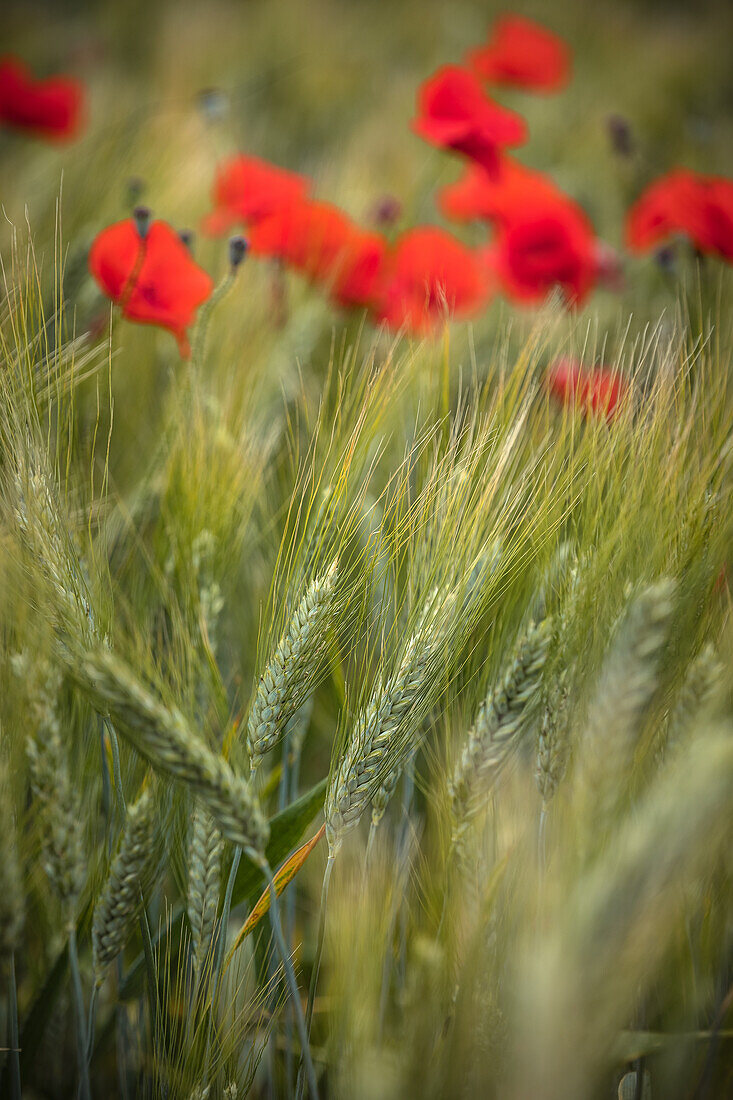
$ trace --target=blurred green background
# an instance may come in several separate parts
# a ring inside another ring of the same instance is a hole
[[[404,212],[391,232],[419,223],[442,223],[435,202],[436,190],[461,174],[459,160],[427,146],[409,128],[419,84],[440,64],[460,61],[467,50],[485,40],[491,23],[506,5],[460,0],[381,2],[374,0],[256,0],[191,4],[134,1],[122,4],[9,4],[3,11],[3,50],[20,54],[39,74],[69,71],[88,86],[89,123],[81,139],[64,148],[0,131],[0,247],[6,263],[14,226],[24,240],[29,225],[50,286],[58,208],[70,323],[77,334],[91,328],[99,342],[109,333],[109,307],[85,270],[88,247],[102,226],[127,215],[138,197],[176,227],[196,229],[207,209],[215,168],[224,155],[241,148],[313,177],[316,196],[336,203],[365,225],[382,197],[396,196]],[[646,182],[680,163],[707,173],[733,174],[733,5],[565,0],[561,4],[519,2],[510,9],[534,17],[565,37],[574,54],[574,79],[560,94],[545,96],[497,90],[497,98],[523,112],[531,134],[518,159],[547,173],[586,208],[601,239],[622,246],[624,212]],[[321,379],[334,342],[345,347],[355,339],[363,318],[339,314],[315,291],[289,276],[288,321],[278,328],[271,265],[251,260],[211,327],[209,369],[227,389],[256,380],[276,397],[301,384],[300,371]],[[626,258],[626,283],[621,293],[598,289],[578,318],[555,310],[547,326],[578,350],[593,345],[591,357],[622,360],[632,338],[643,337],[649,326],[669,325],[699,274],[690,256],[682,254],[674,271],[663,270],[653,257]],[[120,439],[134,431],[141,456],[159,429],[150,411],[179,360],[170,335],[116,320],[112,341],[137,365],[113,372]],[[519,310],[497,297],[471,325],[456,325],[451,350],[454,366],[486,372],[498,335],[510,330],[510,346],[521,348],[537,324],[538,311]],[[722,262],[707,261],[705,303],[723,317],[732,282]],[[226,244],[197,238],[194,256],[218,279],[226,269]],[[633,156],[619,157],[608,137],[611,116],[627,119],[633,136]],[[468,243],[483,243],[488,231],[478,225],[454,229]],[[130,453],[116,454],[113,443],[112,470],[123,483]],[[211,110],[202,109],[202,91],[219,90]]]

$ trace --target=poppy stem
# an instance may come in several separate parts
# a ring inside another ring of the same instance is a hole
[[[203,364],[207,334],[212,312],[217,305],[224,299],[231,289],[235,281],[235,271],[231,269],[215,289],[208,300],[201,308],[194,335],[193,343],[192,362],[197,368]]]

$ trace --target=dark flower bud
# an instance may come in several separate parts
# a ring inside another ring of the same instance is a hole
[[[245,257],[249,247],[247,240],[239,234],[230,238],[229,243],[229,259],[232,270],[235,271],[241,264]]]
[[[179,238],[188,250],[191,251],[194,239],[194,232],[188,229],[183,229],[178,232]]]
[[[630,124],[626,118],[617,114],[611,114],[606,121],[608,134],[612,148],[616,154],[627,159],[634,153],[634,141]]]
[[[213,88],[207,88],[202,90],[198,94],[198,104],[201,111],[208,121],[213,122],[217,121],[226,116],[229,110],[229,101],[227,95],[219,89]]]
[[[375,203],[371,215],[370,220],[375,226],[385,228],[394,225],[398,220],[402,213],[402,205],[399,199],[391,195],[385,195]]]
[[[656,251],[654,257],[657,264],[664,272],[670,273],[674,271],[676,264],[676,253],[673,245],[666,245]]]
[[[151,216],[151,212],[149,208],[145,206],[139,205],[133,211],[133,216],[138,233],[142,239],[146,238],[150,226]]]
[[[139,202],[145,190],[145,182],[139,177],[130,177],[127,182],[127,194],[129,206],[134,208]]]

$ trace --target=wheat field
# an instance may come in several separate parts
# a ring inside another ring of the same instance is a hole
[[[586,210],[614,271],[582,300],[570,301],[560,275],[552,292],[524,302],[491,266],[491,289],[466,318],[436,291],[429,326],[346,297],[262,246],[203,232],[217,167],[239,149],[297,173],[387,251],[416,226],[450,231],[470,265],[492,239],[485,225],[449,223],[435,196],[460,176],[460,156],[424,142],[412,128],[416,91],[440,65],[459,65],[502,9],[468,0],[171,3],[11,5],[2,22],[8,50],[44,73],[73,72],[85,87],[84,129],[63,145],[7,121],[0,61],[0,1097],[234,1100],[249,1097],[457,1100],[720,1100],[733,1095],[733,644],[729,564],[733,547],[733,259],[675,237],[673,247],[634,253],[624,235],[625,214],[647,184],[679,163],[720,178],[733,176],[732,14],[725,3],[518,3],[516,10],[551,27],[573,51],[572,82],[552,96],[511,89],[496,96],[528,123],[525,167],[548,176]],[[94,253],[112,223],[153,246],[159,219],[183,234],[203,290],[186,320],[136,324],[132,281],[111,294]]]

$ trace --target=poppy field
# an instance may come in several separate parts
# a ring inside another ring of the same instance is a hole
[[[488,5],[472,0],[311,0],[27,4],[12,0],[2,18],[0,105],[0,1097],[11,1100],[349,1098],[353,1100],[722,1100],[733,1095],[733,324],[733,10],[721,0]]]

